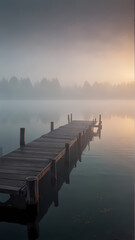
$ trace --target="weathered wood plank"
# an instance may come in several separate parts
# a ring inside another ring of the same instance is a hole
[[[10,173],[0,173],[0,185],[1,183],[2,178],[3,179],[7,180],[5,179],[10,180],[24,181],[25,183],[26,177],[31,176],[37,176],[37,173],[35,174],[32,173],[31,175],[29,174],[24,174]]]
[[[11,186],[7,184],[8,185],[1,185],[0,183],[0,192],[3,193],[14,194],[18,194],[21,188],[22,187],[17,187]]]
[[[63,150],[63,146],[59,147],[54,147],[56,146],[52,147],[51,145],[47,147],[41,147],[43,148],[39,147],[36,147],[38,146],[34,147],[30,146],[30,147],[26,145],[24,149],[19,149],[17,150],[22,150],[29,151],[38,152],[38,151],[46,154],[46,152],[59,152]]]
[[[21,188],[24,184],[25,186],[25,181],[21,180],[16,181],[16,178],[15,180],[13,179],[2,179],[1,177],[0,181],[0,185],[7,186],[8,185],[9,186],[18,187]]]
[[[24,158],[28,158],[37,159],[38,162],[38,159],[43,160],[47,158],[52,158],[57,156],[57,154],[55,153],[49,153],[45,155],[41,154],[33,153],[29,153],[24,151],[23,153],[19,152],[21,153],[17,152],[14,152],[8,155],[7,154],[7,159],[9,157],[22,158],[20,159]]]
[[[40,165],[41,160],[43,162],[49,159],[50,157],[50,156],[46,158],[42,159],[43,158],[40,158],[36,159],[38,158],[28,157],[22,157],[24,156],[20,157],[14,157],[16,156],[12,157],[11,155],[11,158],[9,154],[8,158],[6,155],[6,159],[16,160],[21,161],[27,161],[31,162],[32,165],[32,160],[34,163],[34,161],[39,163]]]
[[[37,171],[39,170],[35,171],[37,170],[33,171],[29,170],[25,169],[26,170],[17,169],[13,170],[15,169],[0,169],[0,173],[5,173],[20,174],[24,174],[22,175],[27,174],[32,175],[32,174],[36,175],[37,173],[37,175],[42,171]]]
[[[44,168],[43,167],[42,165],[41,167],[37,165],[37,166],[34,167],[33,165],[25,166],[21,165],[23,166],[8,165],[10,164],[6,165],[2,165],[0,168],[3,169],[7,169],[12,170],[10,169],[17,170],[24,170],[37,171],[35,170],[40,171]]]
[[[22,153],[23,155],[23,152],[28,153],[36,154],[34,153],[39,154],[44,156],[52,153],[54,154],[58,154],[56,153],[61,152],[62,148],[57,150],[57,151],[52,149],[47,151],[48,150],[44,151],[38,151],[38,148],[37,150],[35,149],[29,149],[25,148],[27,149],[21,150],[22,149],[15,151],[18,153]]]
[[[4,166],[7,165],[11,166],[15,165],[16,166],[27,166],[25,167],[29,166],[33,166],[37,167],[39,166],[43,167],[41,166],[45,166],[49,163],[49,159],[44,160],[46,161],[35,160],[31,159],[33,160],[25,160],[23,161],[17,158],[18,159],[10,158],[2,158],[4,159],[0,160],[0,166]]]

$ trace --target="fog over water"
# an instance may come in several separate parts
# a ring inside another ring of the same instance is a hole
[[[0,123],[1,138],[0,145],[5,149],[7,149],[3,152],[8,151],[8,147],[13,151],[19,144],[19,131],[20,127],[26,127],[26,141],[30,141],[38,137],[44,133],[50,130],[50,122],[54,121],[56,127],[67,123],[67,115],[71,113],[73,114],[73,119],[81,119],[88,120],[92,119],[96,117],[98,119],[99,114],[102,114],[102,117],[106,119],[110,119],[115,116],[119,118],[123,118],[134,119],[135,117],[135,104],[134,100],[116,101],[118,100],[98,101],[99,100],[94,101],[88,100],[79,101],[67,100],[60,101],[60,100],[53,101],[53,100],[49,101],[0,101],[0,113],[1,111],[0,119]],[[14,135],[14,141],[12,140]]]
[[[19,79],[16,77],[12,77],[8,80],[3,78],[0,82],[0,100],[9,100],[7,99],[16,100],[27,100],[32,99],[30,100],[59,99],[79,99],[77,100],[86,99],[135,99],[135,82],[133,81],[129,83],[113,84],[107,83],[94,82],[96,83],[91,84],[87,81],[83,82],[82,86],[75,85],[73,86],[62,87],[61,84],[58,79],[54,79],[50,80],[44,78],[39,82],[33,85],[29,78],[23,79]]]

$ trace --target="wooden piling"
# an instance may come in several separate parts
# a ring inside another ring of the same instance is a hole
[[[53,159],[51,161],[51,183],[54,184],[56,183],[57,179],[57,172],[56,165],[56,161],[57,160]]]
[[[72,121],[72,112],[71,114],[71,123]]]
[[[99,124],[100,126],[102,122],[101,117],[101,113],[99,116]]]
[[[26,203],[29,205],[36,205],[38,203],[39,199],[38,183],[38,179],[36,177],[32,176],[28,177],[26,179],[26,192],[27,190]]]
[[[65,162],[68,163],[69,163],[70,159],[70,147],[69,143],[66,143],[65,146],[66,151],[65,154]]]
[[[70,122],[70,118],[68,113],[68,125]]]
[[[51,122],[50,125],[50,130],[53,131],[54,129],[54,122]]]
[[[20,128],[20,145],[21,147],[25,145],[25,128]]]

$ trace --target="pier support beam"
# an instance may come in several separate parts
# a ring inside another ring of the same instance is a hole
[[[71,114],[71,123],[72,121],[72,112]]]
[[[57,182],[57,174],[56,161],[57,160],[53,159],[51,161],[51,183],[54,184]]]
[[[65,154],[65,162],[68,163],[70,162],[70,147],[69,143],[66,143],[65,146],[66,151]]]
[[[54,122],[51,122],[50,125],[50,130],[53,131],[54,129]]]
[[[102,122],[101,117],[101,113],[99,116],[99,124],[100,126]]]
[[[68,125],[70,122],[70,117],[68,113]]]
[[[32,176],[31,177],[27,177],[26,180],[26,186],[27,194],[26,201],[27,205],[35,205],[37,204],[39,200],[39,196],[38,183],[38,179],[36,177]]]
[[[20,128],[20,145],[21,147],[25,145],[25,128]]]

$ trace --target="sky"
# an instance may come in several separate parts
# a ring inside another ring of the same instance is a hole
[[[39,81],[43,78],[58,78],[62,86],[73,85],[81,85],[86,81],[92,84],[96,81],[99,82],[109,82],[113,84],[132,81],[134,78],[134,0],[0,0],[0,79],[4,77],[7,78],[14,76],[21,78],[29,77],[33,83]]]

